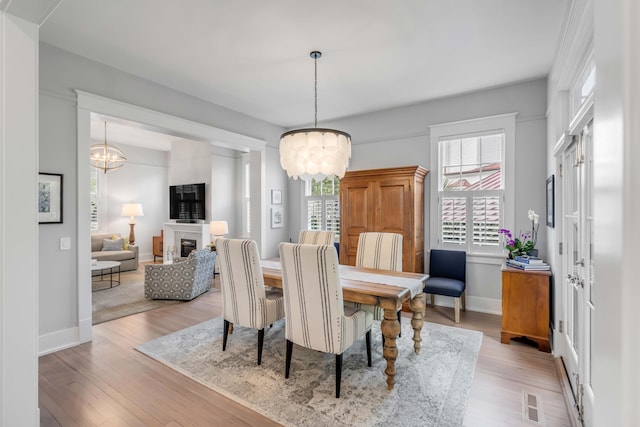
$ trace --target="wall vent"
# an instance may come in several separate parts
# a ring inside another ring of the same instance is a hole
[[[527,391],[523,391],[523,421],[540,426],[545,426],[542,406],[542,400],[540,396]]]

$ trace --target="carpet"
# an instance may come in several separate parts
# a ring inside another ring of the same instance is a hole
[[[294,346],[290,378],[284,379],[286,345],[284,335],[284,320],[278,321],[265,331],[262,366],[257,366],[257,331],[237,326],[229,337],[226,351],[222,352],[223,318],[216,318],[139,345],[136,349],[204,385],[286,426],[379,426],[386,425],[409,426],[462,426],[469,392],[483,333],[424,322],[422,333],[422,348],[419,356],[413,352],[413,331],[408,320],[402,321],[402,336],[397,340],[399,352],[396,362],[396,384],[392,391],[387,390],[385,370],[387,362],[383,359],[379,322],[375,322],[372,331],[372,368],[367,367],[364,337],[357,341],[344,353],[341,398],[335,399],[335,356]]]
[[[111,320],[146,311],[173,304],[184,303],[184,301],[168,300],[152,300],[144,298],[144,270],[135,270],[121,273],[121,284],[110,289],[108,280],[104,282],[92,283],[92,320],[93,325]]]

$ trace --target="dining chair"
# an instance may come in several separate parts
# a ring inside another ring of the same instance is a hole
[[[396,233],[372,232],[364,232],[359,234],[359,238],[356,255],[356,267],[395,271],[402,272],[402,264],[403,235]],[[384,320],[384,311],[379,305],[355,304],[356,307],[372,313],[375,320]],[[398,321],[401,322],[401,310],[398,310]]]
[[[223,340],[223,351],[226,350],[229,328],[231,324],[258,329],[258,350],[257,365],[261,364],[265,327],[284,317],[284,300],[280,289],[265,288],[257,245],[256,241],[245,239],[231,239],[219,238],[215,240],[220,277],[223,305],[224,331]]]
[[[282,268],[283,290],[285,305],[285,316],[286,355],[285,378],[289,378],[293,343],[313,350],[335,354],[335,368],[336,374],[335,394],[338,399],[340,395],[343,353],[359,338],[365,334],[368,367],[371,367],[371,348],[370,339],[373,314],[351,307],[344,306],[337,253],[333,245],[314,246],[302,244],[280,243],[279,249]]]
[[[454,298],[454,309],[455,323],[459,323],[460,317],[460,303],[462,303],[462,310],[466,310],[466,252],[462,251],[431,249],[430,253],[429,272],[429,277],[425,283],[424,292],[430,295],[431,306],[434,306],[434,294],[452,297]]]
[[[326,245],[334,245],[334,231],[305,230],[301,230],[299,233],[298,243],[303,244]]]

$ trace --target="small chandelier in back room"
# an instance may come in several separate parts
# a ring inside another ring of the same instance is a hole
[[[315,179],[319,180],[325,177],[337,176],[342,179],[346,171],[351,155],[351,136],[347,133],[342,131],[317,127],[317,60],[322,56],[321,52],[313,51],[309,55],[314,59],[315,81],[314,91],[315,107],[314,128],[292,130],[282,134],[279,147],[281,167],[286,170],[289,177],[296,179],[299,177],[305,180]]]
[[[123,152],[115,146],[107,144],[107,140],[106,131],[107,123],[106,120],[104,124],[105,128],[104,144],[93,144],[90,148],[90,164],[98,169],[103,170],[105,174],[109,171],[118,169],[123,166],[127,159]]]

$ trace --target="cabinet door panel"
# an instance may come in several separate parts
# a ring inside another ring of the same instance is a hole
[[[366,182],[354,182],[347,185],[341,185],[341,236],[340,261],[342,264],[355,265],[357,249],[357,245],[360,233],[370,230],[373,226],[372,225],[373,212],[369,208],[371,197],[371,186]]]

